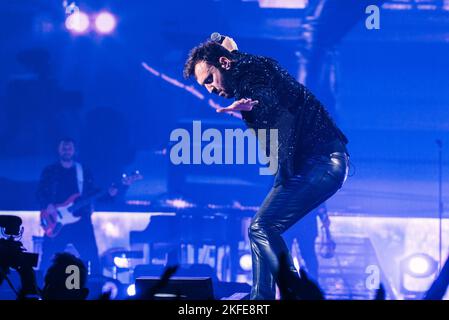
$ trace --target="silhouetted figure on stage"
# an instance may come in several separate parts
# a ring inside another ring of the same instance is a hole
[[[329,229],[330,221],[327,212],[326,206],[324,203],[306,215],[286,232],[284,237],[288,246],[290,247],[290,251],[292,251],[292,246],[295,238],[298,244],[301,256],[305,263],[305,268],[310,278],[318,282],[319,269],[318,256],[316,251],[315,242],[318,235],[318,227],[317,216],[320,220],[323,228]]]
[[[275,280],[279,285],[279,275],[288,273],[291,277],[299,277],[295,268],[287,247],[281,235],[304,216],[325,201],[341,188],[347,176],[349,157],[346,147],[348,140],[338,128],[324,107],[309,90],[299,83],[273,59],[228,49],[216,42],[206,42],[196,47],[191,51],[184,68],[185,77],[194,76],[197,82],[210,92],[225,98],[232,98],[236,101],[226,108],[218,108],[216,112],[231,113],[240,113],[247,126],[253,129],[278,130],[277,150],[267,149],[271,143],[266,143],[267,153],[275,157],[278,164],[273,186],[251,223],[249,230],[253,261],[253,283],[251,299],[275,299]],[[279,264],[281,255],[285,255],[288,262],[282,271]],[[292,287],[285,290],[296,290]]]

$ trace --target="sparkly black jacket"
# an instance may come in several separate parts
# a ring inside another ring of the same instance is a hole
[[[234,62],[231,69],[231,76],[234,82],[234,99],[249,98],[260,101],[250,112],[242,111],[242,117],[248,127],[254,129],[278,129],[278,169],[275,181],[275,185],[281,184],[295,173],[299,164],[310,155],[323,152],[322,148],[336,140],[341,141],[343,146],[348,143],[347,138],[336,125],[329,114],[318,100],[306,87],[301,84],[275,61],[269,58],[233,51],[234,57]]]

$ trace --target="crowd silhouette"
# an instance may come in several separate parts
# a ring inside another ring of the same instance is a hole
[[[50,266],[45,275],[43,288],[39,288],[37,284],[35,273],[33,268],[18,268],[17,270],[21,279],[21,287],[17,294],[17,299],[22,300],[86,300],[89,294],[89,290],[87,286],[88,280],[88,271],[84,263],[77,257],[69,253],[63,252],[55,255]],[[275,278],[279,289],[281,300],[325,300],[325,293],[315,281],[309,277],[306,271],[302,268],[295,276],[290,272],[285,272],[288,268],[288,264],[285,256],[281,256],[281,260],[279,266],[279,271]],[[438,276],[423,297],[423,300],[442,300],[449,284],[449,258],[445,263]],[[178,265],[172,265],[165,268],[164,272],[157,283],[147,291],[133,297],[128,297],[128,299],[139,299],[152,300],[156,299],[156,295],[167,285],[171,277],[175,274],[179,267]],[[384,287],[381,282],[374,297],[375,300],[386,300],[386,293]],[[111,292],[105,292],[99,296],[93,298],[97,300],[111,300]],[[172,299],[176,300],[182,298],[174,296]]]

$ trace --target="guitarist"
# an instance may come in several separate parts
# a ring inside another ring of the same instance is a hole
[[[62,203],[68,199],[73,194],[80,193],[81,197],[92,195],[98,191],[94,183],[91,172],[79,163],[74,161],[75,151],[75,144],[73,139],[69,138],[65,138],[59,141],[58,149],[59,161],[46,167],[42,172],[38,186],[37,196],[41,209],[45,209],[51,212],[56,212],[55,205]],[[93,275],[101,273],[97,246],[91,216],[93,209],[91,204],[80,208],[72,214],[82,218],[78,221],[64,226],[58,234],[54,237],[44,236],[40,269],[45,271],[50,264],[52,256],[56,253],[64,252],[68,244],[72,244],[80,255],[80,258],[86,262],[86,266],[90,266],[90,271]],[[118,191],[117,187],[110,187],[106,198],[111,199],[117,195]]]

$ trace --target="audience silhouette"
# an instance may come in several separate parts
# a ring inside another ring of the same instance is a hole
[[[42,300],[84,300],[88,297],[89,290],[86,285],[87,283],[88,272],[84,264],[80,259],[69,253],[57,253],[54,258],[52,264],[48,269],[45,278],[44,288],[42,290]],[[73,278],[69,278],[72,274]]]

